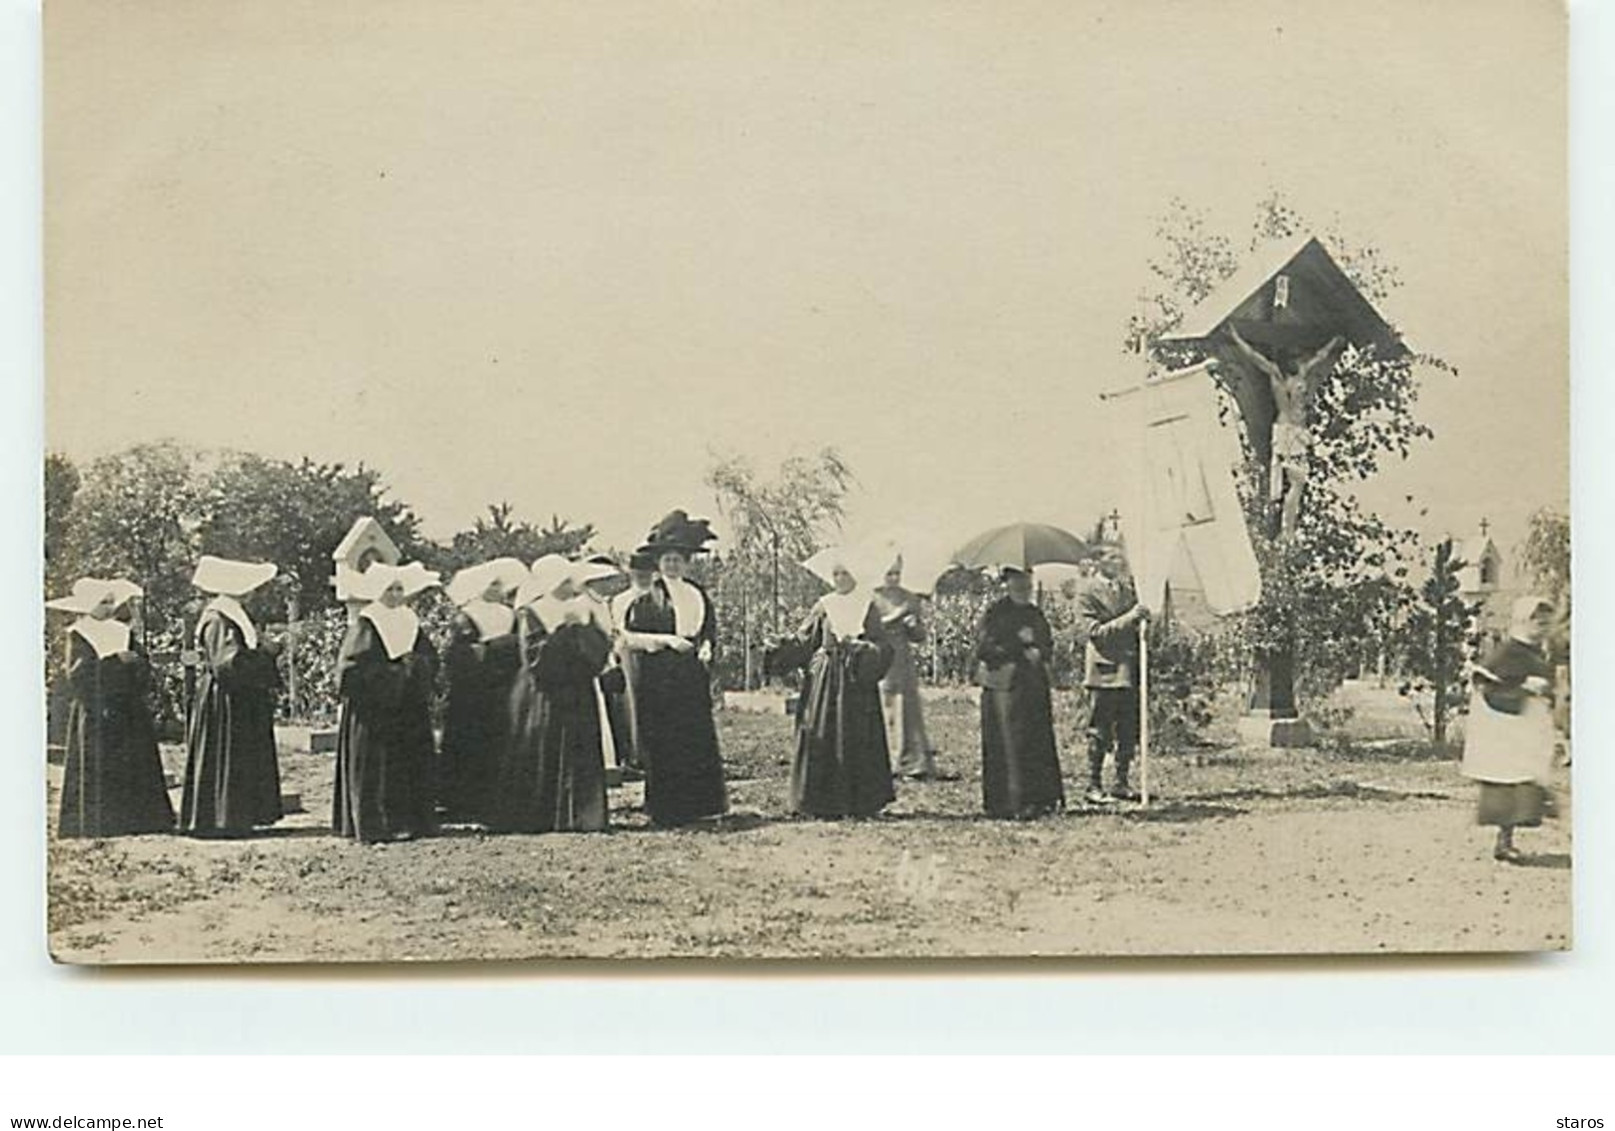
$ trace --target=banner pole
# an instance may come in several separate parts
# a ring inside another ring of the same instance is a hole
[[[1146,807],[1150,804],[1149,765],[1149,697],[1148,622],[1141,620],[1138,626],[1139,638],[1139,682],[1140,700],[1139,713],[1140,757],[1140,791],[1141,805]]]

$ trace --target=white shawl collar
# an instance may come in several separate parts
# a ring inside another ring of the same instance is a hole
[[[371,622],[380,637],[389,660],[396,660],[414,649],[419,629],[419,618],[413,610],[404,605],[389,607],[377,602],[364,607],[360,615]]]
[[[864,634],[866,618],[871,604],[871,597],[868,591],[860,589],[847,594],[833,592],[824,596],[821,601],[831,628],[838,639],[856,639]]]
[[[662,578],[662,582],[668,594],[674,613],[676,634],[692,639],[699,635],[704,628],[706,612],[702,591],[691,583],[683,579]]]
[[[598,601],[581,595],[563,599],[550,594],[532,602],[530,606],[543,625],[547,633],[553,633],[569,621],[594,624],[610,635],[610,628],[602,624]]]
[[[258,641],[258,631],[248,615],[236,597],[221,595],[216,597],[204,608],[203,617],[210,611],[216,611],[235,623],[242,633],[246,647],[250,650],[256,649]],[[200,618],[198,624],[198,639],[200,635]]]
[[[93,648],[98,658],[104,659],[128,650],[131,632],[128,625],[113,619],[98,620],[87,616],[75,621],[71,628]]]
[[[505,604],[477,599],[467,602],[461,609],[478,629],[482,641],[510,634],[513,630],[515,622],[515,611]]]

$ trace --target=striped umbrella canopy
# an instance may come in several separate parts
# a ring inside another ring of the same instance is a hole
[[[1095,548],[1081,538],[1061,528],[1044,524],[1022,522],[991,529],[972,539],[954,553],[953,560],[962,567],[987,569],[1008,566],[1023,570],[1050,563],[1076,564],[1095,556]]]

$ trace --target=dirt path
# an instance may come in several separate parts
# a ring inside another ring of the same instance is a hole
[[[1008,955],[1493,951],[1567,948],[1571,933],[1568,821],[1519,834],[1531,867],[1491,862],[1487,832],[1472,825],[1473,792],[1449,762],[1351,761],[1310,753],[1222,753],[1158,765],[1162,802],[1148,810],[1078,812],[1023,825],[980,819],[978,780],[905,787],[890,817],[874,821],[826,823],[783,820],[785,720],[770,718],[724,719],[736,817],[719,830],[650,831],[637,811],[638,786],[613,791],[614,829],[609,835],[489,837],[469,832],[408,844],[360,847],[325,833],[331,761],[324,756],[290,755],[283,770],[309,808],[261,838],[226,843],[166,837],[53,843],[52,946],[58,959],[76,962],[390,961],[568,956],[881,957]],[[951,750],[969,749],[968,713],[937,720]]]

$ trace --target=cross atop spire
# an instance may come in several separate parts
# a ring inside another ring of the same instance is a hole
[[[1490,523],[1488,518],[1484,517],[1480,520],[1479,527],[1479,531],[1483,538],[1489,536]]]
[[[1103,539],[1119,543],[1121,535],[1121,516],[1119,510],[1113,507],[1112,511],[1105,516],[1101,535]]]

